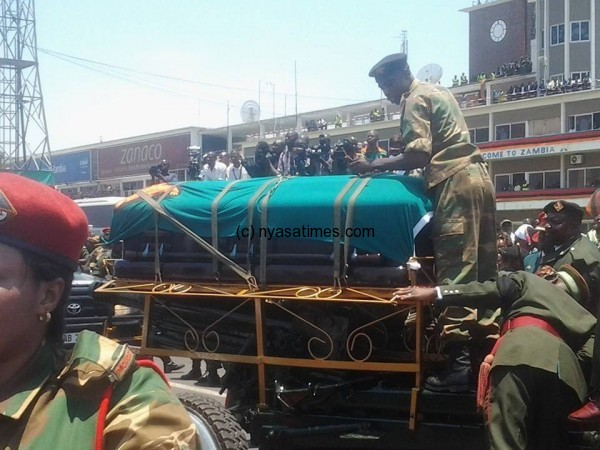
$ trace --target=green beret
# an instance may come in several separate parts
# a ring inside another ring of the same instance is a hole
[[[575,203],[561,200],[557,201],[551,202],[544,207],[543,211],[547,214],[562,214],[578,222],[582,221],[583,215],[583,210],[580,206]]]
[[[386,75],[391,72],[402,69],[407,65],[407,55],[403,53],[395,53],[385,57],[372,67],[368,75],[371,77],[378,77]]]

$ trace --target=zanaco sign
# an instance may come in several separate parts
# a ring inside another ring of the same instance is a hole
[[[102,179],[135,175],[147,174],[150,167],[159,163],[164,159],[170,163],[171,169],[174,169],[187,166],[189,159],[190,134],[186,134],[143,141],[105,148],[99,148],[97,152],[98,164],[98,178]]]

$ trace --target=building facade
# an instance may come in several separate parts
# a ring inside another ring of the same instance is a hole
[[[535,217],[546,203],[555,199],[568,199],[584,205],[595,188],[600,186],[600,78],[600,0],[488,0],[462,10],[470,16],[469,82],[450,87],[461,107],[470,130],[472,141],[479,146],[488,164],[497,192],[498,219],[520,220]],[[399,107],[383,99],[357,104],[213,129],[192,127],[54,152],[53,165],[59,188],[71,195],[85,196],[86,188],[109,195],[130,193],[149,183],[148,168],[159,160],[168,159],[181,180],[185,179],[190,147],[198,147],[202,152],[227,150],[239,152],[251,159],[258,140],[272,141],[283,138],[288,131],[295,130],[308,135],[311,144],[317,144],[319,134],[329,133],[332,143],[354,136],[361,143],[371,129],[378,130],[381,146],[386,148],[388,139],[398,131]]]

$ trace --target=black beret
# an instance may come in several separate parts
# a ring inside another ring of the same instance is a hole
[[[395,53],[385,57],[372,67],[368,75],[371,77],[377,77],[385,75],[395,69],[401,69],[405,67],[407,63],[407,55],[403,53]]]
[[[561,200],[557,201],[551,202],[544,207],[543,211],[547,214],[563,214],[571,218],[576,221],[581,221],[583,217],[583,210],[580,206],[575,203]]]

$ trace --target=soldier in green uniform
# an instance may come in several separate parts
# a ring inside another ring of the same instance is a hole
[[[186,411],[159,374],[149,367],[140,367],[130,349],[91,332],[81,333],[74,349],[69,353],[62,348],[63,310],[80,253],[88,232],[87,221],[83,212],[72,200],[55,190],[36,182],[14,174],[0,173],[0,330],[0,449],[43,450],[59,448],[63,450],[104,449],[136,450],[144,448],[198,449],[196,429]]]
[[[495,351],[489,374],[489,389],[484,413],[490,448],[496,450],[519,450],[524,449],[564,450],[568,448],[567,415],[584,400],[587,387],[580,363],[590,364],[596,319],[577,301],[586,287],[578,283],[569,288],[560,280],[574,280],[577,272],[566,266],[552,276],[556,286],[545,279],[524,271],[508,273],[503,271],[495,281],[442,286],[435,288],[412,287],[399,289],[393,298],[402,301],[410,300],[441,305],[486,305],[491,308],[501,307],[504,320],[501,337]]]
[[[479,149],[470,142],[469,130],[454,96],[444,87],[419,81],[412,76],[405,53],[397,53],[383,58],[369,72],[390,101],[401,106],[400,130],[405,152],[395,157],[378,159],[369,163],[360,159],[350,165],[355,174],[378,170],[407,170],[424,168],[425,187],[433,202],[434,210],[432,233],[437,283],[450,284],[487,280],[496,276],[496,260],[495,191]],[[447,371],[426,380],[428,389],[439,391],[455,391],[468,390],[470,386],[470,355],[466,341],[472,336],[470,331],[480,327],[482,336],[496,337],[495,312],[463,307],[444,311],[437,322],[442,326],[442,336],[448,343],[451,365]]]

